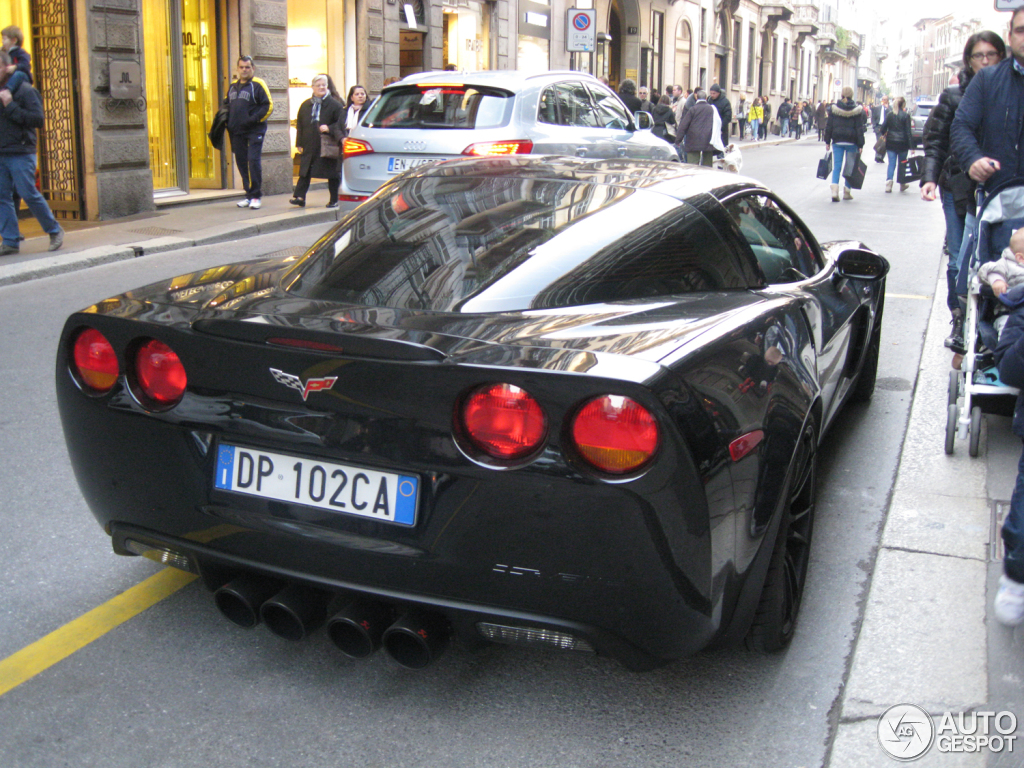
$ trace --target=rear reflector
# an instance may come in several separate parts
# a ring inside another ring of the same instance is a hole
[[[339,201],[344,202],[362,202],[369,199],[369,195],[351,195],[339,194]]]
[[[640,468],[652,458],[659,444],[659,430],[653,415],[637,402],[628,397],[605,394],[590,401],[574,416],[571,432],[573,443],[582,458],[597,469],[612,474],[625,474]]]
[[[481,635],[493,642],[509,644],[590,652],[594,652],[594,648],[586,641],[568,633],[545,629],[479,622],[476,626]]]
[[[516,141],[478,143],[470,145],[463,150],[462,154],[469,156],[501,156],[521,154],[529,154],[532,150],[533,146],[532,141],[526,140],[520,140]]]
[[[135,355],[136,377],[139,387],[148,401],[145,405],[161,408],[173,407],[180,400],[187,386],[187,377],[183,366],[177,354],[164,343],[151,338],[140,347]]]
[[[544,441],[547,431],[546,418],[538,402],[524,390],[516,386],[502,383],[494,383],[479,387],[466,399],[462,408],[462,430],[477,449],[494,458],[506,460],[521,459],[535,452]]]
[[[732,460],[736,462],[743,458],[756,448],[765,436],[762,430],[756,430],[739,437],[732,441],[729,445],[729,450]]]
[[[92,328],[85,328],[77,336],[73,345],[73,369],[85,387],[96,393],[105,393],[112,388],[119,374],[119,366],[116,354],[110,342],[98,331]]]

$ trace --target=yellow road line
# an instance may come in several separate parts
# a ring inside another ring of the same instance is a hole
[[[932,296],[924,295],[902,294],[894,293],[888,293],[888,291],[885,295],[886,298],[918,299],[923,300],[931,300],[934,298]]]
[[[45,670],[198,578],[193,574],[171,568],[166,568],[146,580],[0,661],[0,696]]]

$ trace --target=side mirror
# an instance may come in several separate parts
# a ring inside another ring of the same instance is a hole
[[[654,122],[653,117],[649,112],[643,111],[639,111],[634,114],[634,123],[636,126],[637,130],[649,130],[653,128]]]
[[[841,277],[865,281],[878,281],[885,277],[889,269],[889,262],[881,256],[865,249],[849,249],[843,251],[836,260],[836,271]]]

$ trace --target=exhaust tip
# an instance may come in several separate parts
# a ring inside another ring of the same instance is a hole
[[[289,585],[262,604],[259,610],[260,617],[272,633],[286,640],[297,641],[304,639],[324,622],[328,597],[324,593],[297,585]]]
[[[402,616],[384,632],[382,643],[388,655],[403,667],[417,670],[425,668],[435,661],[444,651],[450,638],[450,629],[446,620],[440,615],[416,611],[410,611]]]
[[[381,647],[383,634],[394,615],[387,605],[370,601],[356,600],[331,617],[327,624],[327,633],[333,644],[344,654],[353,659],[363,659],[368,657]]]
[[[241,576],[218,588],[213,596],[215,604],[222,614],[233,623],[243,628],[253,628],[260,622],[260,605],[280,589],[280,583],[272,580],[257,576]]]

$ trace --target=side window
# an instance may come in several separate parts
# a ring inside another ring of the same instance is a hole
[[[787,213],[781,209],[773,199],[763,195],[750,195],[726,201],[724,205],[742,237],[750,247],[769,284],[796,282],[809,278],[818,272],[820,267],[807,235]]]
[[[539,122],[570,127],[598,127],[598,119],[588,93],[581,83],[561,83],[545,89],[541,97],[538,118]]]
[[[622,102],[610,90],[591,86],[597,106],[597,118],[599,127],[620,130],[627,130],[631,123],[631,119]]]

